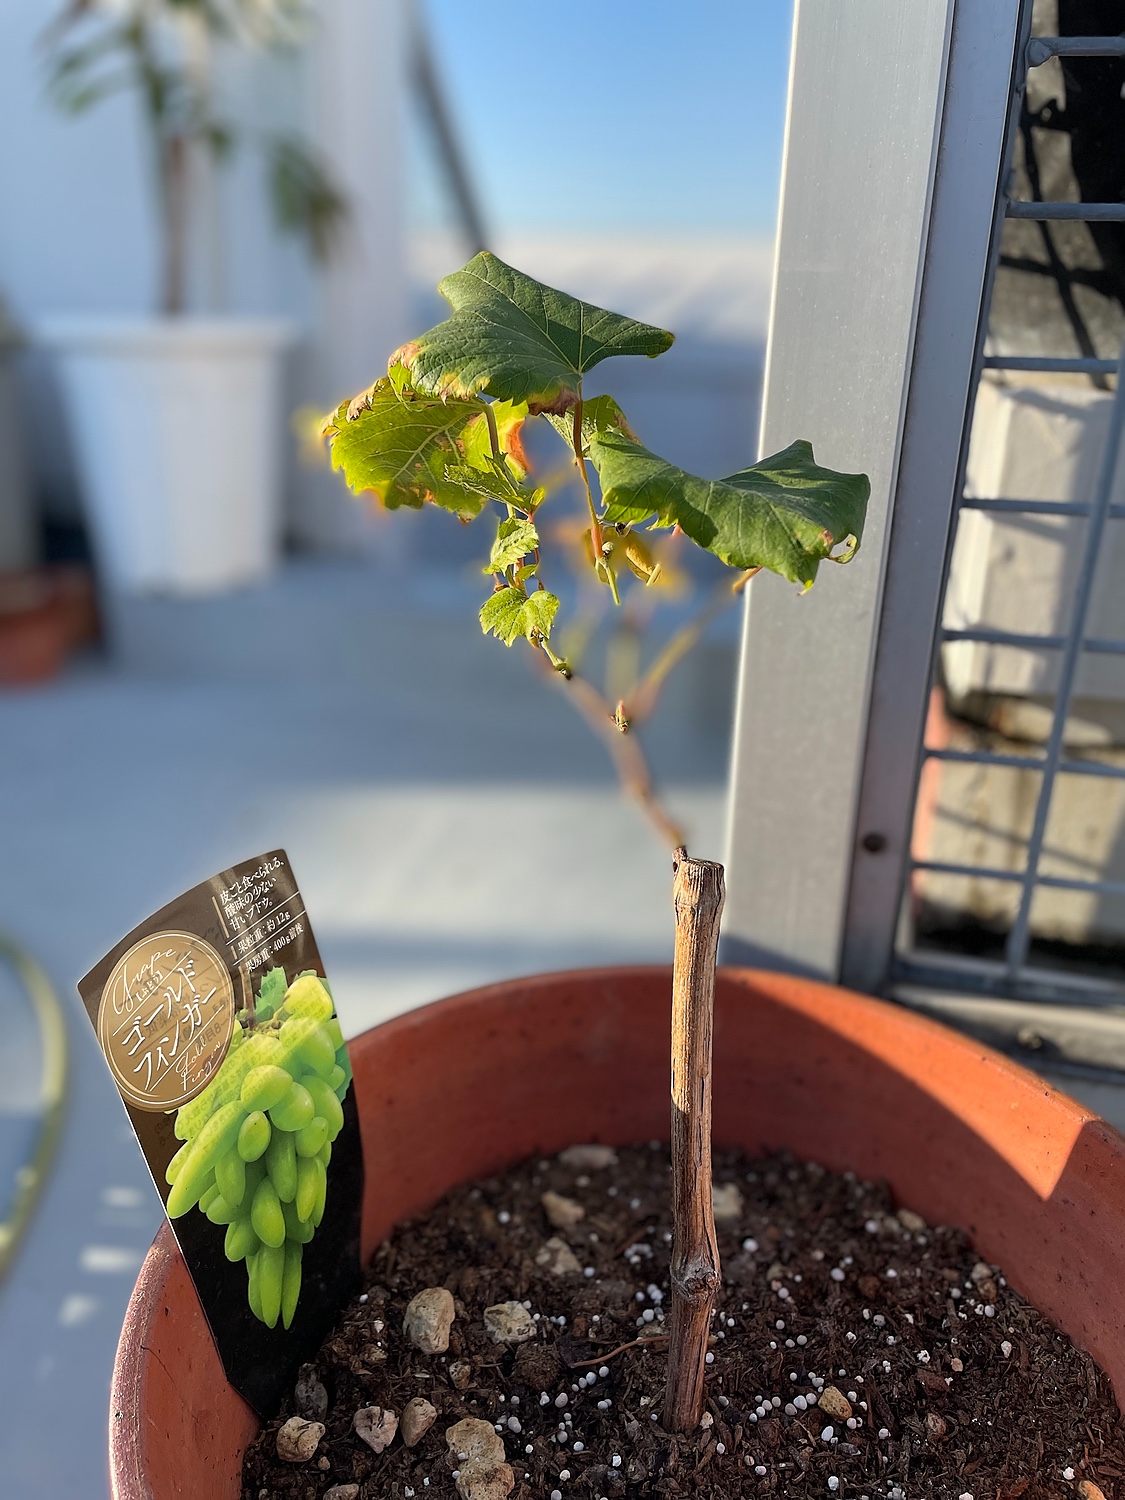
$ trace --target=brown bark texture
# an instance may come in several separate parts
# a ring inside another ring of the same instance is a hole
[[[721,915],[725,898],[724,870],[719,863],[689,859],[681,848],[674,860],[675,943],[672,1006],[671,1140],[674,1235],[671,1274],[670,1340],[663,1426],[670,1432],[694,1431],[703,1413],[705,1364],[713,1306],[722,1279],[712,1209],[711,1129],[712,1037],[715,971]]]

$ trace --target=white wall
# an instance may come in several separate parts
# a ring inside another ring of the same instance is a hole
[[[288,316],[300,326],[306,341],[291,371],[293,400],[327,406],[369,381],[406,330],[400,154],[403,71],[400,62],[399,0],[319,0],[314,39],[303,58],[240,58],[226,69],[234,117],[300,129],[317,142],[351,199],[353,216],[344,252],[325,272],[312,267],[297,244],[275,235],[254,150],[242,148],[217,185],[213,220],[204,226],[192,294],[193,310]],[[148,160],[135,101],[127,95],[105,101],[78,119],[61,116],[45,97],[41,35],[63,0],[0,0],[0,293],[26,328],[50,313],[146,314],[156,305],[157,249]],[[50,506],[64,510],[75,485],[51,387],[40,359],[25,360],[26,432],[32,471]],[[335,483],[296,472],[293,530],[308,545],[337,545],[355,538],[358,517]]]

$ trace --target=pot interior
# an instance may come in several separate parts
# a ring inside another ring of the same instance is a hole
[[[900,1202],[934,1223],[954,1223],[968,1230],[982,1258],[1002,1265],[1010,1282],[1096,1359],[1122,1393],[1125,1383],[1125,1140],[1090,1112],[989,1049],[901,1008],[803,979],[745,970],[722,970],[716,989],[714,1134],[716,1143],[755,1152],[784,1148],[835,1170],[888,1179]],[[453,997],[374,1028],[351,1044],[367,1167],[362,1240],[366,1258],[398,1221],[423,1211],[458,1182],[585,1140],[619,1144],[668,1136],[670,972],[661,968],[595,970],[518,980]],[[147,1257],[130,1304],[115,1367],[110,1422],[114,1496],[238,1500],[242,1453],[258,1427],[253,1413],[227,1385],[199,1305],[167,1225]]]

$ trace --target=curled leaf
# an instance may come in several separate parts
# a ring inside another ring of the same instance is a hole
[[[802,441],[725,479],[710,481],[694,476],[652,453],[620,432],[608,432],[591,438],[591,457],[601,480],[606,522],[634,525],[653,518],[658,526],[679,526],[688,537],[727,564],[742,569],[763,567],[809,587],[814,581],[819,563],[843,546],[842,561],[853,555],[861,539],[870,487],[867,477],[829,470],[816,465],[811,444]]]
[[[350,488],[357,493],[373,493],[391,510],[405,506],[418,509],[428,500],[468,520],[478,514],[492,493],[466,481],[462,468],[478,474],[480,469],[504,468],[493,459],[488,421],[480,401],[439,401],[396,386],[387,376],[342,406],[325,421],[322,431],[329,441],[333,467],[342,471]],[[505,413],[505,436],[518,449],[519,427],[527,413],[513,409]],[[513,463],[517,473],[523,474],[522,454]]]

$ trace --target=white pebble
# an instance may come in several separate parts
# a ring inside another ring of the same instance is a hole
[[[846,1419],[846,1425],[849,1430],[856,1430],[859,1424],[858,1419],[853,1416]]]
[[[508,1429],[514,1433],[520,1433],[522,1429],[519,1418],[513,1415],[507,1419],[507,1423]]]
[[[742,1249],[750,1253],[757,1251],[759,1247],[758,1242],[752,1238],[747,1238],[742,1241]]]
[[[774,1409],[780,1408],[781,1404],[781,1398],[778,1396],[774,1396],[771,1403]]]
[[[584,1268],[583,1273],[586,1278],[593,1278],[596,1273],[594,1267],[588,1267],[590,1266]]]
[[[716,1453],[721,1455],[725,1454],[725,1446],[722,1442],[716,1443]]]
[[[511,1219],[510,1213],[506,1211],[500,1211],[497,1216],[498,1222],[503,1225],[505,1225],[509,1223]]]
[[[838,1476],[829,1476],[827,1482],[829,1490],[834,1492],[838,1490],[840,1482]]]
[[[777,1295],[780,1300],[787,1300],[790,1298],[790,1294],[787,1288],[782,1287],[778,1290]]]
[[[785,1322],[782,1318],[775,1321],[775,1327],[779,1330],[784,1330],[785,1326]]]
[[[1004,1340],[1001,1344],[1001,1351],[1005,1358],[1010,1357],[1013,1347],[1010,1341]]]
[[[845,1281],[845,1274],[843,1270],[835,1266],[830,1272],[830,1278],[837,1283]]]
[[[969,1492],[964,1492],[959,1496],[959,1500],[974,1500],[973,1495]]]
[[[924,1364],[929,1364],[931,1356],[927,1350],[923,1349],[918,1352],[917,1357],[917,1362]]]
[[[835,1435],[833,1425],[827,1425],[822,1431],[820,1435],[822,1441],[826,1442],[830,1442]]]
[[[560,1472],[559,1476],[560,1480],[565,1481],[569,1480],[571,1477],[571,1472],[567,1469],[563,1468]]]
[[[610,1373],[609,1367],[604,1365],[598,1368],[598,1376],[604,1379],[608,1377]]]
[[[576,1440],[573,1445],[573,1451],[578,1452],[583,1451],[584,1445],[580,1440]]]
[[[526,1445],[524,1450],[526,1454],[532,1454],[534,1451],[534,1446],[531,1444]]]
[[[547,1392],[543,1391],[540,1395],[539,1402],[540,1406],[547,1406],[550,1402],[550,1398]]]
[[[878,1431],[878,1436],[882,1441],[890,1437],[890,1431],[884,1427],[881,1427]]]
[[[616,1454],[611,1456],[611,1463],[612,1467],[617,1468],[621,1466],[622,1460],[621,1456]]]
[[[874,1219],[869,1219],[865,1221],[864,1227],[867,1233],[874,1234],[878,1233],[879,1227],[878,1221]]]
[[[605,1411],[610,1409],[611,1403],[608,1399],[602,1399],[597,1404],[597,1409],[601,1411]]]
[[[759,1476],[764,1476],[767,1472],[766,1466],[759,1464],[754,1467],[754,1473]]]
[[[712,1352],[708,1352],[705,1357],[705,1364],[714,1364],[714,1355]]]
[[[797,1336],[796,1343],[802,1347],[806,1346],[808,1341],[806,1336],[802,1334]]]
[[[359,1302],[363,1304],[367,1303],[369,1299],[368,1293],[362,1293],[359,1298]]]
[[[893,1267],[887,1269],[886,1274],[887,1277],[892,1279],[897,1278],[898,1274],[897,1270]]]
[[[794,1407],[798,1410],[802,1411],[806,1410],[807,1404],[806,1398],[802,1395],[797,1395],[794,1400]]]
[[[1068,1466],[1062,1470],[1062,1477],[1071,1482],[1075,1477],[1075,1471],[1072,1466]]]
[[[795,1403],[786,1403],[784,1410],[785,1414],[791,1417],[796,1415],[797,1409]]]
[[[558,1408],[564,1408],[568,1403],[569,1398],[566,1392],[561,1392],[556,1396],[554,1404]]]
[[[556,1488],[550,1492],[550,1500],[562,1500],[562,1491]]]
[[[994,1305],[990,1304],[984,1306],[984,1314],[986,1318],[994,1318],[996,1309]]]

